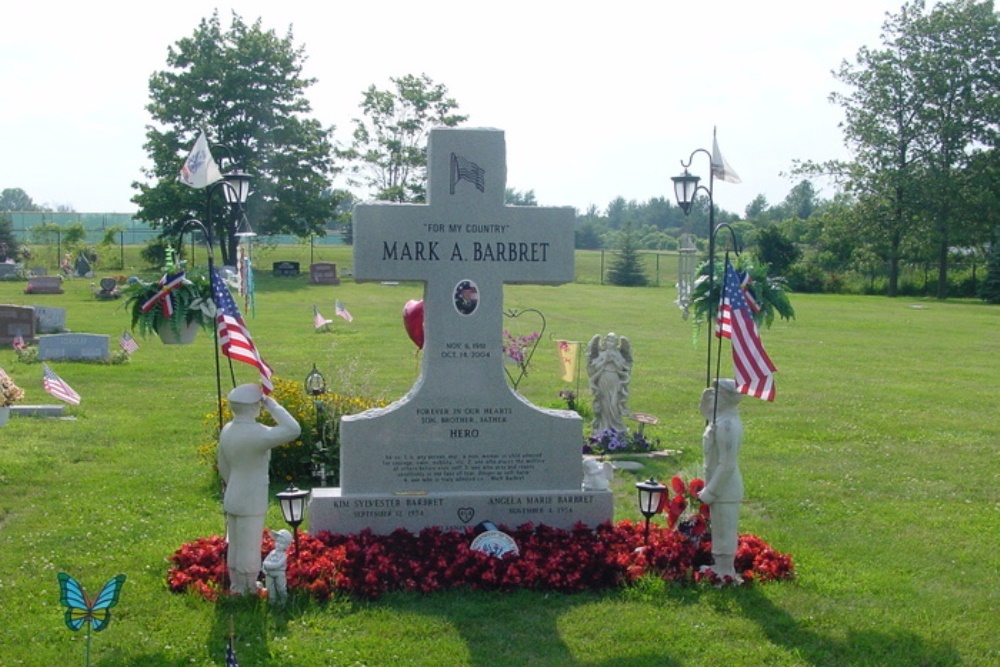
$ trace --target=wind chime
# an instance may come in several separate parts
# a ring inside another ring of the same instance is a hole
[[[680,238],[680,242],[678,266],[678,279],[677,284],[678,296],[676,303],[682,311],[682,317],[685,322],[689,316],[695,277],[695,269],[697,248],[694,243],[694,238],[692,234],[683,234]]]
[[[244,301],[244,312],[255,317],[255,295],[252,265],[252,243],[256,234],[251,227],[245,212],[241,216],[241,221],[236,235],[240,240],[237,252],[237,257],[239,293]]]

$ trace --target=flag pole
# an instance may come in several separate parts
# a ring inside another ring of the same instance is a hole
[[[217,396],[217,405],[220,434],[223,427],[223,415],[220,360],[219,356],[218,329],[217,323],[213,323],[213,334]],[[207,226],[197,219],[192,218],[185,222],[180,231],[181,236],[189,225],[193,224],[200,228],[206,237],[209,281],[211,282],[214,270],[214,250],[211,232]],[[212,190],[210,186],[207,191],[208,197],[208,206],[209,220],[211,213],[211,198]]]

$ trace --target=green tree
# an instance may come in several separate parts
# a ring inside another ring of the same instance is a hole
[[[337,154],[350,162],[350,185],[368,188],[376,199],[399,202],[423,202],[426,198],[426,146],[430,128],[437,126],[455,127],[466,120],[467,116],[455,114],[459,104],[450,96],[445,85],[434,83],[425,73],[418,77],[413,75],[390,79],[393,89],[380,91],[373,84],[364,92],[361,107],[364,117],[355,119],[351,146]]]
[[[233,264],[236,255],[238,218],[218,213],[225,208],[220,196],[215,198],[213,220],[208,219],[209,198],[220,189],[194,190],[178,181],[177,174],[201,129],[207,131],[214,155],[223,169],[241,168],[252,175],[248,214],[256,232],[266,234],[323,235],[326,224],[334,215],[339,198],[324,195],[334,171],[331,138],[332,131],[308,116],[312,108],[304,93],[316,80],[301,77],[304,50],[294,44],[291,28],[283,38],[271,30],[264,30],[259,19],[249,26],[234,11],[230,28],[224,32],[216,11],[210,19],[203,19],[193,34],[168,48],[167,69],[152,74],[149,86],[151,102],[146,107],[154,122],[147,129],[145,147],[154,167],[143,171],[152,183],[135,182],[132,187],[140,191],[131,200],[139,206],[137,217],[163,229],[163,236],[175,236],[186,221],[195,217],[210,225],[221,249],[223,264]]]
[[[620,286],[645,286],[649,282],[641,259],[639,239],[631,224],[626,224],[618,236],[616,251],[608,269],[608,280],[610,284]]]
[[[760,261],[768,265],[771,275],[786,275],[788,270],[801,257],[801,251],[795,244],[788,240],[777,226],[770,226],[759,230],[755,238],[755,254]]]
[[[917,120],[923,130],[918,136],[917,141],[926,171],[926,183],[923,189],[937,248],[938,274],[937,297],[946,298],[949,250],[952,245],[968,245],[976,240],[963,233],[969,229],[959,201],[961,173],[969,163],[972,148],[984,142],[995,141],[1000,124],[1000,23],[992,1],[956,0],[938,5],[928,15],[914,18],[911,35],[914,66],[918,73],[917,81],[925,103],[916,110]]]
[[[7,188],[0,191],[0,211],[19,212],[32,212],[46,210],[33,202],[30,196],[22,188]]]
[[[575,232],[575,248],[579,249],[594,250],[600,249],[602,245],[601,229],[599,225],[593,221],[587,221],[580,225]]]
[[[991,144],[1000,123],[1000,105],[996,93],[1000,83],[1000,32],[992,1],[960,0],[940,4],[926,14],[923,0],[913,0],[883,23],[883,49],[861,48],[853,64],[845,61],[835,75],[849,90],[830,96],[845,111],[844,135],[855,157],[851,162],[809,166],[805,173],[830,173],[841,179],[868,212],[889,265],[889,296],[897,295],[899,261],[909,236],[918,236],[938,247],[939,271],[938,297],[946,296],[948,247],[953,243],[956,228],[960,227],[955,181],[977,143]]]
[[[993,239],[987,259],[986,276],[980,288],[979,293],[980,298],[989,303],[1000,304],[1000,225],[994,230]]]
[[[524,192],[508,187],[505,191],[504,204],[512,206],[538,206],[534,190],[524,191]]]
[[[5,212],[0,212],[0,262],[18,258],[19,245],[13,231],[13,225],[9,214]]]
[[[747,219],[756,222],[766,220],[767,213],[770,206],[765,195],[759,194],[745,207],[745,215]]]

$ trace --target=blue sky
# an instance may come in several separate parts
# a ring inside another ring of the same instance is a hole
[[[462,3],[441,1],[344,3],[176,0],[156,5],[96,0],[89,3],[20,3],[4,10],[5,34],[0,43],[0,188],[21,187],[37,202],[88,212],[132,212],[131,185],[147,162],[143,148],[149,75],[165,67],[168,46],[189,35],[217,7],[226,27],[232,10],[282,34],[291,26],[296,44],[306,47],[305,75],[319,80],[307,93],[318,121],[336,126],[335,139],[347,143],[363,90],[372,84],[387,88],[389,77],[425,73],[448,88],[472,126],[501,128],[506,132],[509,186],[534,192],[542,205],[604,208],[617,195],[640,201],[672,194],[670,178],[695,148],[711,148],[712,128],[717,126],[720,149],[744,182],[716,185],[716,203],[738,213],[759,193],[778,204],[796,181],[785,176],[794,159],[822,160],[848,157],[838,125],[843,115],[827,98],[837,85],[830,72],[864,45],[877,46],[885,12],[898,13],[902,0],[843,0],[837,3],[804,3],[799,0],[717,1],[699,4],[626,0],[594,4],[550,0]],[[707,176],[707,158],[697,157],[691,171]],[[832,188],[817,180],[822,195],[832,196]]]

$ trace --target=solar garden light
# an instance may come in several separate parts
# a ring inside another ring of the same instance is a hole
[[[293,528],[294,543],[296,552],[298,555],[298,527],[302,522],[304,518],[305,506],[305,500],[310,492],[306,490],[300,490],[291,483],[286,490],[276,494],[284,520]]]
[[[305,379],[305,390],[307,394],[315,397],[326,393],[326,385],[324,376],[319,371],[315,363]]]
[[[650,520],[659,511],[662,497],[666,491],[666,486],[657,482],[651,478],[648,481],[635,483],[638,493],[638,498],[639,510],[645,518],[645,543],[648,544]]]

